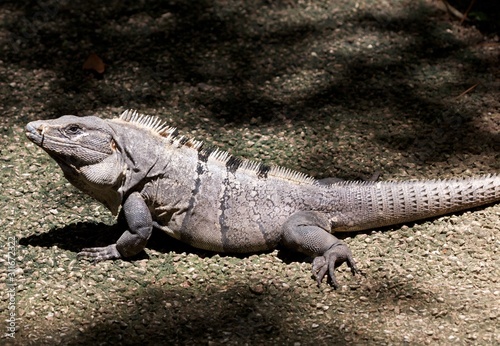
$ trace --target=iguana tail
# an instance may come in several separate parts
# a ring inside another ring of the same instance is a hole
[[[330,186],[334,189],[338,189],[341,204],[349,206],[349,210],[343,210],[337,215],[333,215],[332,220],[334,231],[347,231],[362,230],[409,222],[438,216],[493,203],[500,200],[500,175],[483,175],[475,178],[394,182],[338,183]]]

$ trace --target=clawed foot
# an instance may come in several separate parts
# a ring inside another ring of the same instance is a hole
[[[77,257],[96,261],[100,261],[114,259],[122,258],[121,254],[118,251],[115,244],[104,247],[100,247],[88,248],[81,249],[83,250],[77,254]]]
[[[351,269],[353,275],[360,272],[357,268],[350,250],[345,243],[339,242],[333,246],[322,255],[315,258],[313,262],[312,269],[313,274],[319,286],[321,283],[324,277],[328,272],[328,278],[331,285],[332,285],[336,290],[339,286],[335,276],[335,269],[343,263],[346,262]]]

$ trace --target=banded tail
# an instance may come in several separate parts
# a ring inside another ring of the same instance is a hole
[[[460,179],[393,182],[382,182],[354,184],[350,183],[332,185],[344,192],[345,205],[354,206],[332,219],[334,231],[349,231],[362,230],[404,223],[449,214],[500,201],[500,175],[485,175],[479,177]]]

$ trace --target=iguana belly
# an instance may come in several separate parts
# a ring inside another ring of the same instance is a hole
[[[216,252],[243,253],[269,250],[273,248],[279,243],[281,232],[277,232],[275,228],[276,224],[263,221],[257,218],[252,220],[248,220],[240,219],[236,221],[228,220],[227,217],[232,214],[227,212],[223,215],[222,211],[215,215],[200,214],[195,211],[186,209],[178,209],[165,213],[157,214],[154,218],[156,226],[171,236],[195,247]]]

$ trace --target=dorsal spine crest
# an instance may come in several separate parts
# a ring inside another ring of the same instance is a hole
[[[286,180],[299,184],[315,184],[315,179],[303,173],[279,166],[268,166],[256,161],[242,159],[235,157],[226,151],[216,148],[206,148],[203,141],[199,141],[179,134],[177,129],[166,124],[157,117],[142,114],[134,110],[125,110],[119,117],[120,120],[134,124],[142,128],[148,129],[155,134],[165,138],[169,144],[175,147],[187,147],[192,148],[198,151],[200,160],[207,162],[211,159],[225,165],[228,170],[233,173],[237,171],[251,174],[255,174],[258,179],[274,178]]]

